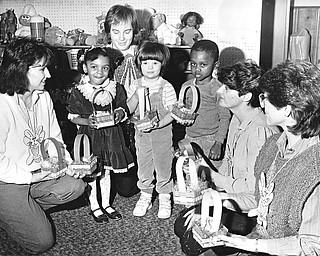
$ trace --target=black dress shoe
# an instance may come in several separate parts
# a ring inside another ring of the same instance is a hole
[[[104,212],[105,216],[106,215],[111,219],[116,220],[120,220],[122,219],[122,215],[116,210],[110,206],[109,206],[104,209],[101,210]],[[107,209],[110,208],[113,210],[111,213],[107,213],[109,212],[105,209]]]
[[[105,222],[108,223],[109,221],[108,216],[104,213],[98,216],[95,216],[94,213],[95,211],[100,210],[98,209],[100,208],[96,209],[92,211],[90,211],[90,215],[92,215],[94,220],[99,223]]]

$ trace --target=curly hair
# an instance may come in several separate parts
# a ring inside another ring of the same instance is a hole
[[[195,16],[196,19],[197,29],[199,28],[202,23],[203,25],[204,20],[202,16],[199,13],[195,12],[188,12],[182,17],[181,22],[183,26],[187,26],[187,19],[192,16]]]
[[[219,70],[217,76],[218,74],[218,80],[223,84],[229,87],[230,89],[238,91],[240,96],[241,96],[251,92],[252,96],[248,104],[254,107],[260,107],[259,99],[259,95],[261,92],[259,89],[259,81],[261,77],[262,73],[262,69],[251,59],[246,59],[248,60],[240,61],[233,65],[224,67]]]
[[[6,93],[11,96],[16,92],[17,93],[22,94],[29,90],[29,80],[27,75],[29,67],[44,59],[44,66],[49,66],[53,60],[54,56],[52,52],[45,43],[39,42],[34,39],[28,38],[27,37],[23,38],[17,39],[9,43],[6,47],[3,55],[3,59],[2,64],[0,70],[0,93]]]
[[[320,84],[320,70],[310,62],[297,60],[293,61],[287,60],[265,73],[261,79],[260,84],[260,89],[265,93],[270,103],[278,109],[291,105],[291,117],[296,121],[295,125],[288,127],[288,131],[296,135],[301,134],[301,138],[307,138],[315,136],[319,136],[320,132]]]
[[[131,22],[131,24],[133,29],[133,33],[134,35],[138,34],[139,30],[138,24],[138,20],[136,12],[130,5],[126,4],[124,5],[115,5],[111,7],[107,13],[105,20],[105,24],[104,25],[106,33],[109,34],[111,29],[111,25],[117,25],[121,23]]]
[[[145,60],[156,60],[160,62],[161,62],[161,73],[162,75],[170,59],[170,52],[168,47],[161,43],[148,41],[146,41],[148,40],[144,41],[140,44],[136,54],[136,58],[135,60],[136,64],[140,70],[141,72],[141,62]]]

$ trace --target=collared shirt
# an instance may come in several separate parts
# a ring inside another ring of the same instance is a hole
[[[272,126],[268,126],[266,122],[265,116],[261,108],[255,108],[251,115],[241,123],[236,116],[233,116],[230,123],[225,155],[222,164],[219,169],[219,173],[212,173],[213,178],[216,185],[227,193],[226,197],[233,200],[224,200],[223,206],[233,210],[239,208],[243,211],[247,211],[256,207],[257,203],[254,196],[255,186],[254,165],[259,152],[268,137],[279,132],[279,128]],[[232,205],[232,201],[237,202],[237,206]]]

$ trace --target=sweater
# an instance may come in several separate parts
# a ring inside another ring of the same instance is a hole
[[[258,227],[258,231],[262,237],[269,238],[279,238],[291,236],[297,236],[302,220],[302,211],[306,201],[314,189],[320,182],[320,178],[319,173],[320,169],[320,143],[317,143],[295,156],[290,160],[277,158],[276,162],[277,170],[284,167],[274,176],[268,177],[267,171],[267,181],[271,179],[275,186],[273,192],[274,196],[269,208],[267,216],[267,226],[265,231],[262,227]],[[276,142],[280,135],[279,134],[271,136],[261,150],[256,162],[255,169],[255,173],[256,177],[260,177],[261,172],[266,172],[270,167],[277,154],[278,150]],[[259,199],[259,187],[257,182],[255,193],[257,199]]]

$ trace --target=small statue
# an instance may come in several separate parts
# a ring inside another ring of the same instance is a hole
[[[182,26],[178,33],[179,36],[181,37],[182,45],[188,45],[191,47],[194,43],[200,39],[204,38],[202,34],[199,30],[200,26],[204,21],[202,17],[199,13],[195,12],[189,12],[185,14],[184,14],[181,19],[181,26]]]

